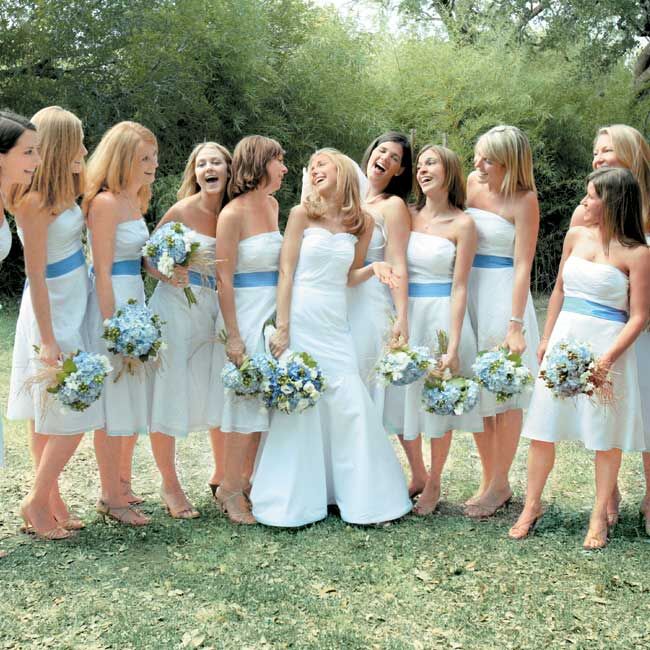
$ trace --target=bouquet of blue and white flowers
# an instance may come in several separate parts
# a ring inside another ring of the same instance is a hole
[[[380,382],[385,385],[393,384],[401,386],[411,384],[424,376],[432,362],[429,350],[425,347],[411,347],[407,344],[390,345],[386,348],[383,355],[374,369],[375,374]]]
[[[496,395],[496,401],[501,404],[514,396],[521,393],[533,383],[533,378],[528,368],[522,364],[521,355],[510,352],[505,346],[498,346],[490,350],[480,351],[472,367],[476,381],[488,390]]]
[[[126,365],[129,372],[133,372],[132,362],[137,361],[143,363],[157,359],[160,351],[166,347],[162,339],[162,328],[163,322],[158,315],[153,313],[146,305],[140,304],[134,299],[129,299],[125,305],[117,309],[112,317],[104,321],[104,330],[102,336],[107,342],[107,348],[112,353],[126,358]]]
[[[327,381],[316,361],[307,352],[296,352],[286,351],[280,359],[274,361],[272,374],[262,383],[262,398],[266,408],[273,409],[289,414],[295,411],[301,412],[315,405],[322,393],[327,387]]]
[[[560,398],[575,397],[582,394],[592,397],[597,394],[603,402],[611,401],[612,383],[607,374],[599,368],[597,360],[589,343],[578,341],[559,340],[545,356],[545,367],[540,371],[539,375],[554,396]]]
[[[154,232],[142,248],[143,255],[150,259],[160,273],[168,278],[173,277],[175,265],[186,267],[191,263],[194,267],[198,264],[206,274],[214,260],[207,255],[200,255],[200,243],[194,240],[194,232],[183,224],[179,222],[168,222]],[[197,300],[190,286],[183,289],[189,305],[196,304]]]
[[[74,411],[84,411],[100,397],[106,376],[111,372],[112,368],[107,356],[81,351],[67,355],[57,366],[47,366],[36,373],[29,381],[29,385],[45,383],[47,393],[54,395],[66,407]],[[39,347],[34,347],[37,353]]]
[[[428,374],[425,380],[422,392],[421,401],[422,407],[426,412],[442,416],[451,415],[461,415],[470,411],[476,406],[479,398],[479,387],[476,381],[460,376],[453,376],[449,368],[440,374],[439,370],[433,369]],[[447,353],[448,341],[447,333],[439,329],[437,333],[438,347],[438,356]]]
[[[221,378],[225,389],[234,392],[238,397],[247,398],[259,397],[262,390],[262,386],[273,376],[275,361],[270,355],[263,353],[259,353],[252,356],[246,356],[239,367],[231,362],[227,362],[221,372]]]

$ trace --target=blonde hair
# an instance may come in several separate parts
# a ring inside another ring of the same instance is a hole
[[[528,138],[518,127],[506,125],[499,125],[489,130],[478,139],[475,150],[486,157],[504,166],[506,171],[500,191],[508,197],[519,191],[536,191],[533,169],[532,154]]]
[[[195,146],[190,155],[184,170],[181,185],[177,193],[178,200],[194,195],[200,191],[200,186],[198,185],[195,168],[197,158],[199,154],[204,148],[211,147],[217,149],[222,155],[227,167],[228,180],[230,179],[232,162],[232,156],[226,147],[215,142],[204,142]],[[228,197],[224,197],[224,205],[227,198]]]
[[[310,158],[308,166],[310,170],[313,160],[320,155],[325,155],[333,162],[337,170],[336,190],[334,199],[336,207],[340,210],[343,215],[342,222],[347,232],[358,235],[364,231],[366,226],[367,214],[362,208],[358,170],[355,164],[350,158],[334,148],[324,148],[315,152]],[[327,209],[327,205],[315,187],[312,187],[304,202],[308,218],[316,220],[321,218]]]
[[[29,185],[17,185],[12,188],[9,204],[16,205],[29,193],[37,193],[40,197],[42,207],[53,212],[60,212],[72,206],[84,190],[85,176],[85,167],[83,161],[80,173],[73,173],[71,166],[83,145],[83,132],[81,120],[72,113],[58,106],[50,106],[40,110],[30,119],[36,127],[39,136],[41,161]]]
[[[82,211],[87,215],[90,204],[98,193],[105,190],[115,193],[122,191],[127,187],[132,177],[136,159],[138,146],[142,143],[158,146],[156,138],[150,130],[138,123],[131,121],[123,121],[110,128],[104,135],[88,161],[86,189],[82,203]],[[138,192],[139,206],[142,213],[146,213],[151,197],[151,187],[145,183]]]
[[[231,176],[228,185],[228,196],[231,200],[236,197],[247,192],[254,190],[259,186],[268,181],[266,165],[274,159],[283,156],[285,152],[280,144],[273,139],[258,135],[244,137],[236,146],[232,158]]]
[[[610,136],[615,154],[625,168],[629,169],[633,174],[638,182],[641,194],[643,219],[646,230],[650,225],[650,146],[640,132],[631,126],[620,124],[614,124],[598,129],[596,139],[603,134]]]
[[[440,159],[445,171],[444,183],[448,196],[448,205],[462,210],[464,208],[466,191],[465,178],[459,156],[453,151],[443,146],[431,144],[425,144],[419,151],[416,158],[416,165],[422,155],[427,151],[432,150]],[[415,194],[416,200],[415,207],[418,211],[422,209],[426,202],[426,198],[416,178],[415,187]]]

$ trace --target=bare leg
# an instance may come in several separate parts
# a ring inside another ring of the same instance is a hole
[[[621,462],[622,452],[617,449],[610,449],[609,451],[596,451],[595,468],[596,496],[594,507],[591,514],[589,528],[583,544],[584,548],[590,550],[602,548],[607,544],[608,525],[607,520],[607,504],[615,487]]]
[[[439,502],[441,489],[441,477],[451,444],[452,436],[452,432],[448,431],[440,438],[431,438],[431,466],[429,475],[423,491],[414,509],[415,513],[421,515],[429,514],[434,512]]]
[[[409,496],[413,497],[422,492],[428,479],[428,473],[424,461],[422,449],[422,441],[420,436],[413,440],[406,440],[403,435],[399,435],[398,437],[408,461],[411,473],[411,481],[409,485]]]
[[[258,450],[261,438],[261,432],[257,432],[250,435],[251,440],[243,467],[243,483],[245,486],[245,491],[250,493],[251,478],[253,474]]]
[[[474,517],[484,517],[493,515],[501,506],[508,502],[512,495],[512,491],[509,484],[509,472],[517,450],[522,426],[522,409],[515,409],[496,415],[496,430],[493,441],[493,474],[487,489],[475,503],[467,507],[467,515]]]
[[[496,424],[496,416],[483,417],[483,422],[484,428],[483,432],[473,434],[475,442],[482,466],[482,474],[480,486],[475,494],[465,502],[465,505],[472,505],[478,502],[487,489],[492,479],[494,472],[494,455]]]
[[[509,536],[514,539],[521,539],[527,536],[531,529],[542,514],[542,494],[549,475],[554,465],[555,459],[555,444],[537,440],[531,440],[528,455],[527,488],[524,508],[515,525],[510,529]]]
[[[255,437],[250,435],[228,431],[225,435],[225,467],[224,478],[216,493],[217,500],[232,522],[237,523],[252,524],[256,522],[250,510],[250,504],[244,493],[248,486],[247,472],[250,461],[251,447],[256,447],[259,440],[259,434]]]
[[[143,498],[134,494],[132,490],[132,466],[134,451],[139,436],[135,435],[122,437],[122,441],[120,463],[120,479],[122,484],[122,488],[131,504],[138,504],[144,502]]]
[[[41,451],[40,460],[37,468],[33,487],[21,506],[21,512],[27,523],[31,524],[36,532],[44,534],[57,528],[57,523],[50,505],[51,492],[65,466],[74,453],[82,438],[82,434],[76,435],[45,435],[47,439]]]
[[[210,429],[210,439],[214,463],[213,466],[213,472],[209,482],[210,486],[217,486],[222,483],[223,479],[224,469],[225,445],[225,434],[218,428]]]
[[[37,470],[41,457],[49,436],[34,432],[34,420],[29,420],[27,424],[30,452],[35,470]],[[53,514],[57,521],[63,522],[68,520],[70,516],[68,509],[61,497],[57,480],[54,485],[50,497],[50,507]]]
[[[180,484],[175,466],[175,438],[159,432],[151,432],[150,436],[151,446],[154,458],[161,475],[162,482],[161,491],[161,497],[171,516],[177,518],[195,518],[198,514],[189,501]]]

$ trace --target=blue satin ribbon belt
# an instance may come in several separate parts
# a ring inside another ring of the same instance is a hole
[[[122,276],[126,275],[135,276],[140,275],[141,269],[141,258],[136,258],[138,259],[123,260],[112,263],[111,272],[111,276]],[[95,273],[92,265],[90,269],[91,274]]]
[[[424,297],[451,297],[452,283],[408,283],[408,296],[413,298]]]
[[[46,265],[46,278],[49,279],[60,277],[69,273],[76,269],[85,265],[85,259],[82,248],[67,257],[59,261]]]
[[[208,287],[213,290],[216,288],[216,280],[213,276],[207,275],[202,275],[195,271],[190,270],[188,275],[190,284],[197,286],[204,287]]]
[[[265,271],[261,272],[234,273],[233,277],[233,288],[239,288],[266,287],[277,286],[279,274],[277,271]]]
[[[625,311],[585,299],[565,295],[562,307],[562,311],[571,312],[617,322],[625,324],[628,320],[628,313]]]
[[[510,268],[514,266],[513,258],[502,256],[490,255],[476,254],[474,258],[472,266],[475,268],[489,268],[493,269],[500,268]]]

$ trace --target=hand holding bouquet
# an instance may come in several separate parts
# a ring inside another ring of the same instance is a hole
[[[246,355],[240,367],[231,362],[226,363],[221,373],[221,377],[224,387],[228,390],[234,392],[237,396],[245,398],[251,398],[259,396],[262,391],[262,385],[272,376],[275,361],[270,355],[263,353],[259,353],[250,357]]]
[[[429,350],[425,347],[411,347],[403,342],[400,338],[387,348],[375,368],[375,373],[381,383],[385,385],[393,384],[401,386],[410,384],[422,378],[431,365]]]

